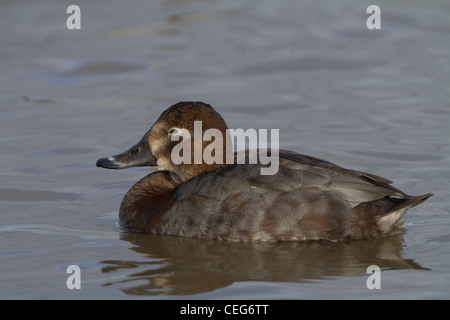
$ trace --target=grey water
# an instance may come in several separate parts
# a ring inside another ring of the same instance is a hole
[[[182,0],[81,1],[81,30],[69,30],[66,25],[68,1],[0,1],[0,299],[430,299],[450,299],[450,3],[446,0],[427,1],[423,0],[381,2],[381,29],[369,30],[366,26],[368,1],[344,0],[307,1],[281,0],[238,1]],[[394,186],[412,195],[434,192],[434,196],[405,215],[406,233],[367,241],[275,243],[236,243],[123,233],[116,225],[119,205],[128,188],[153,169],[143,167],[113,172],[94,167],[97,159],[124,151],[137,142],[166,107],[183,100],[201,100],[214,106],[232,128],[280,129],[280,147],[328,160],[345,167],[373,173],[394,180]],[[67,288],[69,265],[79,265],[81,290]],[[367,288],[369,265],[379,265],[381,290]]]

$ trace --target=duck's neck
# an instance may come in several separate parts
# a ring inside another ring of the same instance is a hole
[[[180,178],[182,182],[185,182],[195,177],[203,174],[210,171],[215,170],[227,164],[222,163],[218,164],[217,164],[208,164],[202,163],[204,164],[186,164],[181,167],[180,165],[176,170],[180,168],[178,172],[176,173]]]
[[[121,204],[119,216],[119,223],[120,227],[128,231],[147,232],[152,232],[152,228],[156,226],[163,215],[173,205],[174,201],[173,196],[177,187],[181,181],[175,176],[167,171],[158,171],[144,177],[133,186],[127,193],[123,199]]]

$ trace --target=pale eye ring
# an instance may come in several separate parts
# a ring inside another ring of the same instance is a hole
[[[173,129],[169,130],[169,134],[178,134],[180,131],[180,129],[176,128],[171,128]]]

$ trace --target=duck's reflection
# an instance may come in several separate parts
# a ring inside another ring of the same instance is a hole
[[[377,265],[382,269],[425,269],[411,260],[402,258],[403,237],[401,234],[377,239],[354,241],[347,241],[335,243],[325,242],[238,243],[141,234],[129,234],[123,233],[122,239],[133,244],[132,250],[144,255],[145,261],[104,260],[99,263],[107,265],[102,268],[102,273],[110,273],[113,279],[115,273],[121,272],[120,280],[110,281],[103,285],[118,285],[126,294],[137,295],[170,295],[193,294],[211,291],[240,281],[271,281],[296,282],[333,276],[356,276],[365,275],[368,265]],[[125,269],[127,274],[122,276]]]

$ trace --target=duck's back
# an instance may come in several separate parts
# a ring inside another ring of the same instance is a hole
[[[171,235],[242,241],[281,241],[322,239],[336,241],[348,238],[359,239],[375,237],[393,233],[401,229],[399,220],[407,209],[420,203],[431,195],[412,197],[389,185],[391,181],[374,175],[345,169],[326,161],[288,151],[280,151],[279,155],[278,172],[273,175],[261,175],[261,164],[228,165],[201,175],[181,184],[170,193],[162,203],[165,207],[156,222],[143,227],[139,231]],[[170,174],[165,172],[166,178],[171,179]],[[137,185],[146,179],[150,175],[140,181]]]

